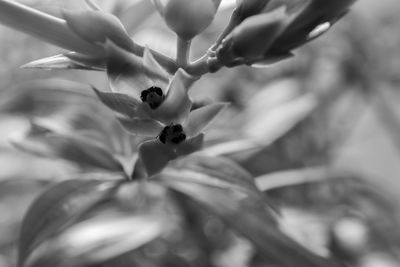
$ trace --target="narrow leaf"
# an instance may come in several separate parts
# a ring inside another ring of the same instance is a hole
[[[68,57],[62,54],[54,56],[45,58],[33,61],[21,66],[21,68],[35,68],[51,70],[56,69],[70,69],[91,70],[102,70],[102,69],[98,67],[85,64],[75,61]]]
[[[98,90],[94,87],[92,87],[94,91],[102,102],[108,107],[112,110],[113,110],[121,114],[130,118],[133,118],[141,115],[139,111],[141,103],[140,103],[134,98],[129,96],[129,95],[118,93],[113,93],[103,92]]]

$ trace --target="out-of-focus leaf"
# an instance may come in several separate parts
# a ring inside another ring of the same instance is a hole
[[[164,174],[173,176],[177,179],[183,179],[183,180],[206,185],[233,190],[244,191],[255,196],[259,194],[259,193],[250,174],[232,161],[226,158],[218,157],[209,157],[198,155],[193,155],[175,162],[171,167],[164,171],[160,178],[162,178]]]
[[[88,65],[77,61],[75,61],[68,57],[62,54],[54,56],[45,58],[33,61],[21,66],[21,68],[35,68],[51,70],[58,69],[69,69],[90,70],[103,70],[102,68],[95,66]]]
[[[175,159],[177,156],[173,149],[169,146],[162,143],[158,140],[154,139],[155,140],[149,140],[140,144],[139,148],[139,153],[141,161],[148,175],[151,176],[157,173],[163,169],[167,165],[169,161]]]
[[[306,267],[313,266],[317,267],[326,266],[338,266],[328,260],[315,255],[282,233],[276,226],[266,219],[269,217],[262,213],[260,207],[254,206],[253,202],[247,202],[246,195],[239,192],[208,186],[192,183],[186,181],[170,180],[169,184],[171,187],[197,202],[204,207],[221,218],[227,224],[240,234],[249,239],[266,258],[286,267],[302,266]]]
[[[131,154],[131,148],[129,144],[130,137],[122,128],[111,111],[101,103],[89,85],[63,80],[53,79],[51,80],[36,80],[21,84],[0,93],[0,112],[7,114],[17,115],[34,120],[56,132],[67,133],[81,131],[87,131],[92,133],[92,138],[99,140],[111,150],[122,155],[127,155]]]
[[[327,260],[315,255],[288,237],[279,230],[276,224],[274,211],[268,205],[266,199],[261,197],[252,181],[250,176],[237,165],[226,159],[200,157],[194,156],[184,159],[175,166],[169,168],[156,177],[173,189],[185,195],[218,216],[235,230],[251,241],[266,257],[283,266],[291,267],[296,266],[337,266]],[[174,174],[173,168],[177,170]]]
[[[185,129],[188,136],[194,136],[200,133],[227,105],[228,104],[220,103],[214,103],[216,104],[212,104],[201,107],[190,112],[188,119],[183,125]]]
[[[0,160],[1,164],[0,175],[0,183],[11,181],[21,181],[25,182],[32,181],[61,181],[70,178],[70,174],[78,171],[76,167],[64,161],[45,158],[34,157],[23,152],[12,149],[6,149],[2,148],[0,152]]]
[[[297,84],[291,81],[283,81],[267,87],[262,91],[254,96],[252,100],[250,100],[251,105],[246,115],[247,121],[243,128],[245,129],[245,133],[249,136],[265,142],[265,145],[268,145],[286,133],[300,122],[309,116],[317,106],[318,100],[315,95],[309,94],[301,95]]]
[[[87,168],[100,168],[111,171],[121,172],[123,168],[121,164],[112,154],[109,150],[101,144],[95,141],[85,138],[69,135],[55,134],[51,133],[43,136],[32,137],[22,141],[14,140],[13,143],[15,146],[23,151],[45,157],[57,157],[65,159]]]
[[[106,219],[94,219],[86,221],[72,227],[55,239],[50,240],[42,244],[28,260],[26,266],[32,267],[47,266],[72,267],[90,266],[93,264],[100,263],[136,249],[150,242],[162,234],[165,222],[161,218],[149,215],[122,215],[113,217]]]
[[[124,25],[129,33],[134,33],[137,29],[137,28],[141,26],[145,20],[152,16],[155,11],[155,9],[151,2],[152,1],[144,0],[139,0],[132,4],[128,7],[123,9],[121,13],[122,13],[120,17],[121,21]]]
[[[369,253],[375,249],[389,251],[398,246],[399,235],[397,230],[400,219],[395,195],[374,182],[369,182],[350,173],[340,170],[324,167],[293,170],[266,175],[260,181],[264,180],[263,185],[271,199],[279,202],[283,209],[290,212],[284,212],[282,227],[287,233],[303,243],[307,243],[317,251],[330,250],[331,254],[346,261],[349,257],[359,257],[359,254]],[[356,227],[367,227],[369,236],[356,236],[356,229],[342,229],[342,224],[349,221],[361,224]],[[311,221],[316,225],[310,229],[301,220],[310,215],[315,218]],[[345,235],[341,231],[351,231]],[[374,244],[373,248],[369,247],[370,242]],[[285,180],[281,184],[278,180]],[[317,233],[320,237],[315,238]],[[368,241],[364,242],[366,237]]]
[[[19,266],[22,266],[27,257],[33,249],[50,236],[54,234],[67,224],[76,216],[81,212],[104,197],[120,183],[113,181],[89,180],[69,180],[53,186],[43,193],[30,207],[24,219],[20,234],[19,251]]]
[[[70,267],[85,266],[108,266],[106,262],[113,262],[112,266],[120,266],[117,262],[123,262],[124,266],[132,264],[137,260],[131,258],[131,253],[155,239],[168,239],[180,229],[179,224],[180,220],[170,195],[166,189],[154,183],[148,182],[140,183],[125,183],[116,190],[110,191],[107,197],[91,206],[74,219],[72,224],[53,235],[37,246],[27,258],[25,266],[66,266]]]

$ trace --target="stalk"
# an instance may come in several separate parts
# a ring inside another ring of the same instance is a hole
[[[47,42],[65,49],[81,53],[92,56],[98,56],[102,54],[102,49],[85,41],[76,35],[69,29],[65,20],[58,18],[37,10],[9,0],[0,0],[0,23],[43,40]]]
[[[186,68],[188,64],[190,53],[191,40],[184,40],[179,37],[177,39],[177,58],[176,60],[179,67]]]

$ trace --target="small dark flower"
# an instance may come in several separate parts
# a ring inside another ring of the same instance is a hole
[[[169,161],[176,159],[178,157],[190,154],[201,149],[203,142],[204,135],[202,131],[211,121],[227,104],[217,103],[204,106],[190,112],[188,118],[181,123],[173,123],[166,125],[159,125],[158,129],[154,129],[154,136],[158,136],[155,139],[143,142],[139,147],[139,156],[149,176],[153,175],[159,172],[167,165]]]

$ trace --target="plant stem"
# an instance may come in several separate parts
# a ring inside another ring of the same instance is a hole
[[[66,21],[12,1],[6,0],[0,0],[0,23],[43,40],[54,45],[70,50],[92,56],[97,56],[102,53],[102,49],[83,40],[73,33],[68,27]]]
[[[179,37],[177,37],[177,56],[176,61],[178,66],[184,68],[186,68],[188,65],[190,53],[191,40],[184,40]]]

